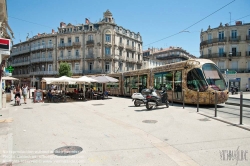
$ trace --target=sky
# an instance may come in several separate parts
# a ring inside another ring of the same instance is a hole
[[[156,48],[181,47],[194,56],[199,57],[200,55],[199,47],[200,43],[200,34],[201,30],[207,30],[208,26],[215,28],[222,24],[228,23],[235,26],[235,21],[241,21],[244,23],[250,23],[250,0],[149,0],[94,0],[90,1],[82,0],[7,0],[8,21],[11,28],[14,33],[15,39],[12,41],[16,44],[25,41],[28,34],[30,38],[40,33],[51,33],[53,28],[56,32],[61,22],[70,23],[74,25],[79,24],[85,24],[85,18],[88,18],[92,23],[96,23],[103,18],[103,14],[107,9],[112,13],[117,25],[136,33],[139,32],[142,37],[143,43],[143,51],[153,47]]]

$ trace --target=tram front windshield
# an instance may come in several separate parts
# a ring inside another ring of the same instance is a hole
[[[222,75],[219,70],[215,64],[207,63],[202,66],[202,69],[204,73],[205,78],[209,86],[213,89],[218,91],[222,91],[226,89],[226,84],[224,79]]]

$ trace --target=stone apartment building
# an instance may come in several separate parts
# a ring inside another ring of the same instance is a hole
[[[192,58],[196,58],[196,57],[192,55],[185,50],[180,47],[174,47],[170,46],[169,48],[164,48],[166,49],[160,48],[161,49],[155,48],[148,48],[148,50],[144,50],[143,53],[143,57],[145,61],[143,63],[143,68],[150,68],[163,65],[177,62],[185,60]]]
[[[243,23],[241,21],[237,21],[234,25],[225,24],[225,25],[220,24],[217,28],[210,28],[210,25],[206,31],[202,30],[200,34],[200,51],[201,55],[200,58],[207,58],[213,60],[217,65],[220,69],[227,81],[229,88],[232,86],[238,86],[241,90],[245,91],[246,85],[250,83],[250,23],[241,24]]]
[[[74,77],[85,75],[104,74],[113,73],[134,70],[142,68],[142,38],[139,32],[135,33],[116,24],[115,23],[112,13],[108,10],[103,14],[103,19],[96,23],[93,23],[86,18],[85,20],[85,24],[72,25],[71,23],[67,24],[61,22],[57,32],[53,31],[49,34],[43,33],[32,37],[23,42],[13,45],[11,56],[9,60],[10,65],[14,66],[13,76],[19,78],[22,83],[27,83],[28,85],[40,88],[40,82],[43,77],[57,77],[59,68],[61,62],[67,62],[70,66]]]

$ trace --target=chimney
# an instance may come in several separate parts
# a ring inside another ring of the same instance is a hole
[[[60,23],[60,28],[62,28],[66,26],[67,25],[63,22]]]
[[[235,24],[238,25],[242,25],[242,21],[236,21]]]
[[[56,33],[55,32],[53,28],[52,30],[52,34]]]

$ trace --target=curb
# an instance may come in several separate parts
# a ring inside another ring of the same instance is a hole
[[[237,106],[240,106],[240,104],[236,103],[229,102],[225,102],[225,104]],[[243,108],[244,107],[250,108],[250,105],[242,104]]]
[[[250,125],[249,127],[245,127],[239,124],[237,124],[230,122],[227,121],[219,118],[217,117],[210,116],[203,113],[198,112],[198,114],[205,116],[209,118],[223,122],[231,125],[234,126],[244,129],[250,131]]]

